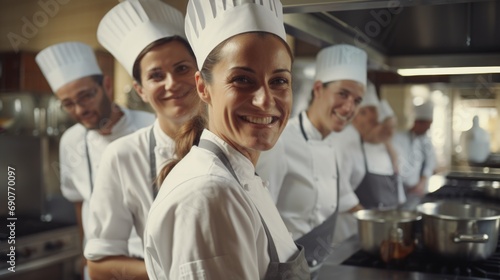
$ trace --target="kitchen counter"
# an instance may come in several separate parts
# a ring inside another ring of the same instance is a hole
[[[333,252],[320,270],[319,280],[329,280],[334,279],[351,280],[391,280],[439,280],[451,279],[458,280],[479,280],[479,278],[473,277],[469,277],[451,276],[427,273],[390,270],[344,265],[341,263],[360,249],[359,240],[356,235],[348,239],[344,242],[333,247]]]

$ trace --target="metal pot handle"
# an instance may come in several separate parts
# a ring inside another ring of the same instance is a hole
[[[452,238],[453,242],[456,243],[485,243],[489,240],[489,236],[486,234],[463,234],[455,233],[455,234]]]

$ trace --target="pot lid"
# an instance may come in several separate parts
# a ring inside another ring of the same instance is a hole
[[[486,207],[480,204],[467,202],[449,201],[439,201],[435,202],[428,202],[417,206],[417,211],[425,215],[448,220],[491,220],[500,219],[500,211],[498,210]]]

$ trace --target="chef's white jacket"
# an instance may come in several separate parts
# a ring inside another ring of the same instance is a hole
[[[92,168],[93,181],[95,182],[95,176],[100,167],[100,160],[106,146],[116,139],[129,134],[140,128],[151,125],[154,120],[154,115],[146,112],[131,110],[121,107],[120,108],[124,114],[118,122],[112,128],[111,134],[107,135],[101,135],[95,130],[90,130],[86,134],[86,128],[80,124],[76,124],[70,128],[62,135],[60,143],[60,173],[61,191],[65,198],[72,202],[82,202],[82,220],[84,235],[87,235],[89,216],[89,210],[88,206],[91,195],[91,185],[89,173],[85,141],[87,139],[89,155]]]
[[[302,112],[303,126],[308,139],[307,143],[301,131],[298,116],[290,119],[276,146],[272,149],[262,153],[257,165],[257,173],[264,179],[269,181],[269,187],[281,216],[288,229],[293,235],[294,241],[322,223],[335,212],[337,205],[337,196],[339,195],[339,212],[343,212],[357,205],[359,201],[349,185],[347,177],[342,174],[342,163],[333,145],[327,138],[323,139],[319,131],[312,125],[305,112]],[[340,179],[339,194],[337,192],[337,176],[336,169],[337,162],[339,165]]]
[[[142,241],[147,215],[153,201],[153,189],[151,177],[150,156],[150,131],[152,127],[156,142],[156,146],[154,150],[156,161],[156,172],[159,173],[166,162],[174,157],[175,142],[162,131],[157,120],[154,125],[143,128],[131,134],[116,140],[107,147],[102,157],[96,180],[94,192],[90,200],[89,228],[85,250],[85,257],[90,260],[95,261],[107,256],[116,256],[121,255],[139,257],[143,257],[143,250]],[[131,230],[136,231],[141,240],[139,244],[129,244],[129,237]]]
[[[386,147],[383,143],[376,144],[364,142],[362,147],[360,135],[354,126],[348,125],[340,132],[330,134],[328,138],[338,150],[342,152],[342,175],[348,177],[350,184],[355,191],[366,175],[366,170],[362,148],[365,152],[368,170],[371,174],[386,175],[394,175],[394,170],[391,159]],[[357,222],[351,213],[346,212],[341,214],[338,218],[334,236],[334,243],[339,243],[357,232]],[[400,204],[406,202],[406,197],[402,182],[401,180],[398,180],[398,200]]]
[[[413,187],[419,182],[421,175],[430,178],[433,174],[436,167],[436,160],[433,146],[430,138],[426,134],[418,136],[410,131],[406,131],[402,132],[398,132],[393,139],[393,143],[399,155],[399,168],[402,180],[405,187]]]
[[[249,160],[218,137],[206,129],[200,138],[210,140],[220,147],[228,159],[242,185],[239,185],[219,159],[210,151],[194,146],[184,159],[174,168],[163,183],[158,195],[151,208],[147,221],[145,235],[145,262],[149,279],[262,279],[269,265],[268,242],[259,213],[261,214],[273,238],[281,262],[286,261],[296,253],[298,249],[289,234],[261,178],[255,174],[254,166]]]

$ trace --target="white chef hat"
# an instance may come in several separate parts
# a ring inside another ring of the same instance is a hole
[[[426,101],[426,102],[418,106],[414,106],[415,120],[427,120],[432,121],[433,119],[433,111],[434,107],[432,102],[430,101]]]
[[[373,106],[377,108],[379,107],[379,103],[380,103],[377,95],[375,86],[373,83],[369,82],[368,83],[367,88],[362,101],[359,106],[360,108],[369,106]]]
[[[394,112],[391,107],[387,101],[387,100],[384,99],[380,101],[378,109],[378,121],[381,122],[385,120],[386,118],[393,117],[395,116]]]
[[[184,27],[184,19],[181,12],[159,0],[128,0],[120,3],[114,7],[103,17],[98,26],[97,33],[98,42],[107,49],[124,67],[128,73],[132,76],[134,64],[138,56],[146,46],[159,39],[176,35],[185,38]]]
[[[342,44],[338,44],[322,49],[318,54],[316,58],[316,76],[315,80],[318,80],[324,83],[340,80],[351,80],[359,82],[365,86],[367,83],[367,55],[365,51],[352,45]]]
[[[272,33],[280,37],[286,42],[286,33],[284,27],[282,5],[279,0],[241,0],[237,1],[231,0],[190,0],[188,3],[185,24],[186,34],[196,56],[199,69],[201,70],[206,58],[215,47],[225,40],[231,37],[242,33],[260,31]]]
[[[38,53],[35,59],[43,74],[54,93],[67,83],[84,77],[103,74],[98,64],[93,50],[90,46],[80,42],[66,42],[50,46],[44,49]]]

